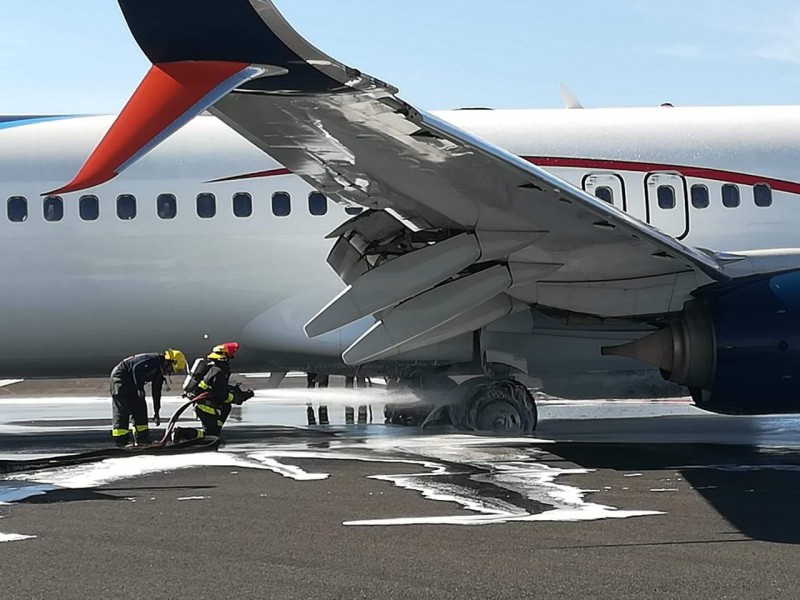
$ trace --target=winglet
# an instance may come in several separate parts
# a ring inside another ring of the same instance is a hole
[[[584,107],[575,96],[572,92],[565,84],[560,84],[560,92],[566,109],[583,109]]]
[[[112,179],[230,91],[248,80],[261,74],[262,70],[245,63],[212,61],[184,61],[158,64],[153,66],[115,122],[74,179],[69,184],[44,195],[64,194],[78,191],[102,184]]]

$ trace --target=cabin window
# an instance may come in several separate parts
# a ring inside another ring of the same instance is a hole
[[[349,206],[345,208],[346,215],[347,214],[352,216],[356,216],[362,213],[364,209],[361,207],[357,207]]]
[[[708,208],[710,204],[709,191],[705,185],[694,185],[691,189],[691,199],[693,207],[697,209],[703,209]]]
[[[323,216],[327,214],[328,208],[328,204],[326,196],[318,192],[311,192],[308,197],[309,209],[310,214],[314,216]]]
[[[722,195],[723,205],[727,208],[736,208],[740,206],[740,192],[738,186],[728,184],[722,185]]]
[[[658,187],[657,192],[658,207],[664,210],[670,210],[676,208],[676,198],[675,189],[671,186],[663,185]]]
[[[137,211],[136,199],[133,195],[125,194],[117,197],[117,215],[120,220],[132,220],[136,217]]]
[[[595,196],[599,199],[609,204],[613,204],[613,190],[609,187],[603,186],[595,189]]]
[[[241,218],[246,218],[251,216],[253,211],[251,194],[246,193],[238,193],[233,196],[233,211],[235,216]]]
[[[216,214],[216,199],[214,194],[208,193],[200,193],[196,199],[196,204],[197,214],[200,218],[207,219],[213,218]]]
[[[272,195],[272,210],[274,215],[280,217],[286,217],[290,215],[291,211],[291,196],[286,192],[278,192]]]
[[[56,222],[62,220],[64,214],[63,199],[58,196],[49,196],[44,199],[43,206],[43,215],[45,220],[49,222]]]
[[[177,201],[175,196],[171,194],[162,194],[157,197],[157,213],[159,218],[167,220],[170,220],[175,218],[177,214]]]
[[[7,204],[7,211],[8,219],[13,222],[22,222],[26,221],[28,216],[27,198],[20,196],[9,197]]]
[[[753,187],[754,195],[754,202],[757,207],[766,208],[772,206],[773,201],[772,194],[772,190],[770,186],[766,184],[758,184]]]
[[[93,221],[99,219],[99,201],[97,197],[92,195],[88,195],[86,196],[82,196],[79,200],[79,215],[82,220],[87,221]]]

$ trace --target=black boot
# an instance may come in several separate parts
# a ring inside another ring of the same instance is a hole
[[[116,447],[121,448],[128,446],[132,443],[132,437],[130,431],[126,435],[120,436],[114,436],[114,443]]]
[[[176,444],[204,437],[204,431],[191,428],[182,428],[176,427],[173,431],[171,437],[172,444]]]

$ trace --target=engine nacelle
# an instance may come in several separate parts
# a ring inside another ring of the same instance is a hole
[[[800,273],[794,272],[759,279],[712,291],[688,305],[682,317],[661,330],[625,346],[604,349],[602,353],[634,358],[659,367],[666,378],[689,387],[697,406],[709,411],[727,414],[767,414],[800,412]]]

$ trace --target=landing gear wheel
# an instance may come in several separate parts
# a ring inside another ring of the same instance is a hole
[[[488,432],[510,434],[529,434],[535,430],[538,420],[538,414],[534,399],[524,385],[512,379],[477,378],[463,383],[450,393],[447,405],[450,423],[455,429],[463,431]],[[444,411],[435,411],[429,417],[424,425],[441,424]]]

